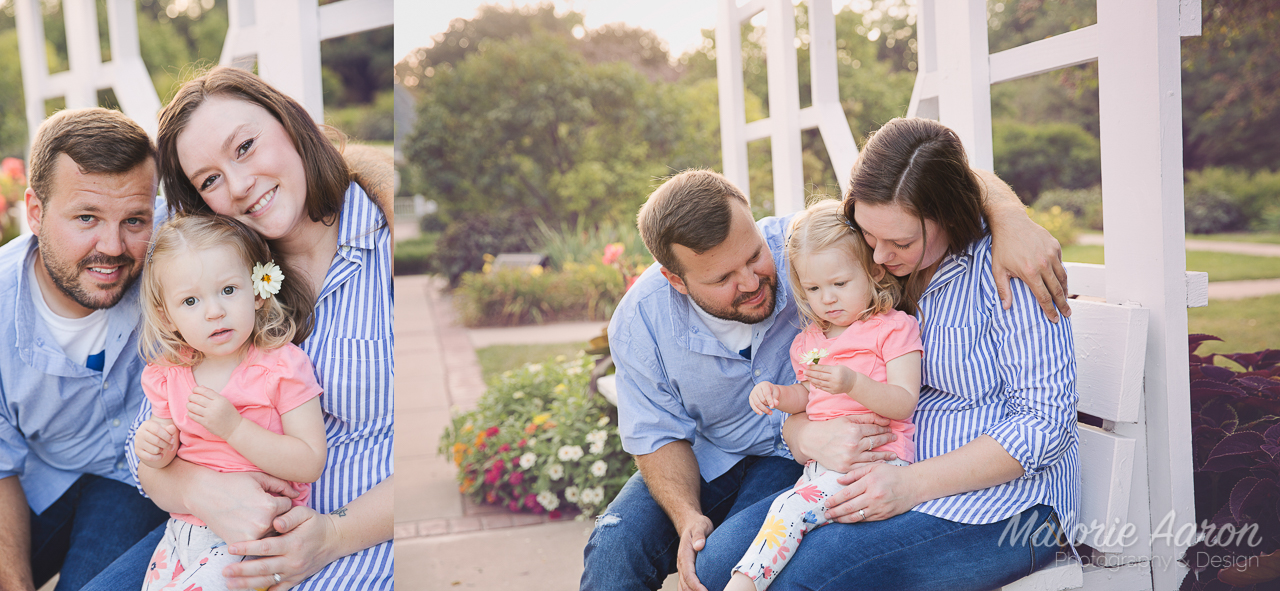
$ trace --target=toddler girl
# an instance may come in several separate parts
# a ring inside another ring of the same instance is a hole
[[[326,461],[326,440],[319,397],[321,391],[307,355],[290,341],[307,336],[313,301],[305,282],[293,277],[286,283],[265,242],[257,234],[231,218],[197,215],[175,217],[156,231],[142,279],[143,316],[142,353],[148,363],[142,375],[143,389],[152,406],[152,415],[138,430],[134,446],[141,462],[161,470],[177,456],[186,461],[224,472],[260,471],[293,483],[298,494],[294,506],[306,505],[310,482],[317,480]],[[244,540],[222,540],[193,515],[173,514],[150,563],[143,590],[201,588],[205,591],[225,589],[222,569],[245,558],[226,553],[226,543]]]
[[[790,262],[789,280],[806,326],[793,342],[790,355],[799,384],[781,386],[762,381],[750,392],[750,406],[759,414],[772,413],[773,407],[788,413],[807,412],[810,420],[824,420],[854,414],[874,413],[890,419],[890,427],[898,439],[875,450],[893,452],[899,457],[890,464],[903,465],[914,461],[913,426],[909,421],[917,402],[920,384],[921,339],[916,319],[894,308],[901,290],[883,267],[874,263],[867,243],[843,218],[838,200],[818,201],[791,221],[786,251]],[[824,499],[845,487],[835,480],[842,475],[810,461],[796,487],[776,498],[756,539],[737,566],[726,590],[765,589],[795,551],[804,534],[826,523]]]

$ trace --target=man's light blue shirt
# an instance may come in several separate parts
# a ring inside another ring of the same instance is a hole
[[[799,315],[787,282],[787,262],[784,256],[785,232],[791,218],[768,218],[756,222],[774,259],[778,283],[777,300],[772,316],[752,326],[752,354],[749,360],[721,343],[698,315],[690,298],[676,291],[662,275],[657,263],[645,271],[618,305],[608,328],[612,356],[616,366],[620,430],[624,449],[635,456],[651,453],[674,440],[690,441],[703,479],[710,482],[747,456],[789,456],[781,437],[781,426],[786,414],[756,415],[749,405],[749,394],[756,383],[795,384],[789,356],[791,342],[799,332]]]
[[[39,514],[59,498],[81,474],[93,474],[133,485],[133,480],[125,459],[125,442],[130,423],[143,398],[139,379],[144,365],[137,352],[137,330],[141,317],[138,301],[139,287],[136,283],[115,306],[107,310],[108,328],[103,371],[96,371],[68,359],[37,314],[27,280],[27,266],[35,263],[36,243],[33,235],[24,235],[0,248],[0,311],[0,342],[5,345],[0,357],[0,478],[18,475],[31,509]]]

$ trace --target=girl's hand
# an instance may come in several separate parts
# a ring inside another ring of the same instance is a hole
[[[809,382],[814,386],[832,394],[849,394],[853,392],[859,380],[867,376],[842,365],[823,365],[819,364],[810,367],[807,371]]]
[[[166,456],[171,456],[170,451],[176,451],[177,443],[177,428],[173,425],[163,425],[153,419],[148,419],[139,426],[135,436],[135,451],[142,462],[162,462]]]
[[[913,483],[914,472],[911,468],[880,463],[862,465],[837,479],[837,483],[848,485],[824,501],[828,509],[826,518],[843,523],[855,523],[861,521],[877,521],[887,519],[910,510],[924,500],[916,497],[914,493],[921,489]]]
[[[227,398],[205,386],[196,386],[193,390],[187,405],[188,414],[196,423],[202,426],[217,437],[228,440],[243,418]]]
[[[281,535],[258,540],[231,544],[228,548],[229,554],[261,557],[226,566],[223,571],[228,589],[267,589],[271,591],[282,591],[292,588],[337,558],[334,551],[338,537],[338,531],[330,515],[322,515],[307,507],[295,507],[273,520],[273,527]],[[273,574],[281,575],[281,583],[275,584]]]
[[[772,414],[772,409],[777,407],[781,393],[780,387],[774,384],[767,382],[760,382],[754,386],[750,394],[749,400],[751,408],[755,411],[757,415]]]

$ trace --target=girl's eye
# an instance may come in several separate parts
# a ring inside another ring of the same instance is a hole
[[[237,288],[233,286],[225,286],[222,291],[223,295],[229,296],[234,294]]]
[[[237,156],[242,156],[252,147],[254,139],[249,139],[239,145],[236,151]]]
[[[206,189],[212,185],[217,179],[219,175],[210,175],[201,183],[200,190],[202,191]]]
[[[186,306],[194,306],[196,303],[197,299],[193,297],[189,297],[185,299],[184,299],[182,303]]]
[[[836,282],[835,285],[837,287],[842,287],[847,283],[842,281],[843,282]]]

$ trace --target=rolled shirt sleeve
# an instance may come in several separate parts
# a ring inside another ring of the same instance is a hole
[[[22,475],[28,453],[28,447],[25,439],[22,435],[12,424],[6,416],[0,419],[0,478]]]

